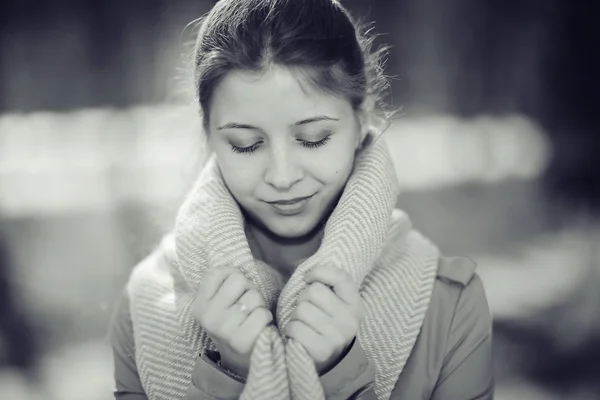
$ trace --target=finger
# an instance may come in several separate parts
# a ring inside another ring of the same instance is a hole
[[[314,282],[309,285],[300,295],[298,298],[298,304],[304,301],[309,301],[321,309],[324,313],[333,318],[337,317],[346,312],[348,305],[341,300],[331,289],[331,288],[320,282]]]
[[[352,307],[345,303],[333,292],[331,288],[319,282],[314,282],[298,297],[298,305],[302,302],[309,302],[324,312],[327,316],[331,318],[330,323],[335,329],[345,337],[351,336],[355,335],[364,315],[364,311],[362,307],[362,303],[356,308]],[[336,335],[331,334],[333,338]]]
[[[238,270],[237,268],[228,266],[226,267],[221,267],[210,270],[205,276],[202,282],[201,286],[201,290],[198,295],[201,296],[204,301],[210,301],[214,296],[225,281],[227,277]]]
[[[257,308],[265,305],[264,299],[260,293],[255,289],[248,289],[239,299],[238,301],[231,306],[231,310],[236,310],[240,312],[245,315],[249,315]],[[243,312],[240,306],[245,305],[245,309]]]
[[[343,343],[345,340],[341,333],[337,330],[332,317],[328,315],[321,309],[314,304],[308,301],[302,301],[296,308],[292,314],[292,319],[301,321],[307,325],[313,330],[321,335],[328,337],[330,342],[336,344]]]
[[[265,327],[269,325],[273,319],[272,313],[266,307],[258,307],[246,317],[239,327],[237,334],[231,341],[230,345],[239,352],[245,352],[251,350],[259,336]]]
[[[350,275],[339,268],[328,265],[323,265],[315,268],[307,273],[304,278],[308,283],[319,282],[332,287],[336,295],[345,303],[353,307],[357,306],[360,300],[360,296],[356,284]]]
[[[325,360],[328,355],[323,345],[326,343],[324,336],[315,331],[305,323],[299,320],[291,320],[286,327],[286,335],[300,343],[307,351],[313,360],[320,362]]]
[[[248,316],[247,311],[241,311],[238,302],[231,307],[219,316],[222,322],[218,332],[217,333],[223,338],[228,340],[233,337],[239,332],[240,326]]]
[[[240,271],[236,271],[228,276],[216,293],[211,301],[216,309],[224,310],[228,308],[240,299],[243,294],[248,290],[251,289],[251,282]]]
[[[259,292],[255,289],[249,289],[241,297],[226,310],[224,314],[219,317],[223,319],[222,331],[225,335],[229,335],[231,333],[236,333],[245,319],[256,309],[261,306],[264,302]],[[245,305],[244,309],[242,309],[242,305]]]

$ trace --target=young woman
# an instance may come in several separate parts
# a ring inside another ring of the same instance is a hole
[[[111,329],[115,360],[116,398],[123,399],[426,399],[492,399],[491,318],[482,286],[471,261],[461,258],[444,258],[430,241],[411,228],[409,217],[394,208],[398,193],[393,164],[377,129],[381,91],[387,87],[378,60],[381,52],[370,52],[370,39],[361,32],[338,0],[221,0],[202,21],[195,52],[197,94],[211,155],[178,215],[174,232],[133,271]]]

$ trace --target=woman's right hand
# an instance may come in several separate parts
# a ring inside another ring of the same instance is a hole
[[[267,309],[264,299],[252,283],[239,269],[232,267],[221,267],[209,271],[202,280],[200,287],[192,308],[192,314],[197,320],[217,347],[221,356],[221,363],[227,369],[244,378],[248,375],[252,350],[257,339],[261,332],[273,319],[272,313]]]

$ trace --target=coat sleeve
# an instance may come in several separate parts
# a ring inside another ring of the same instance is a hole
[[[124,400],[147,400],[138,372],[135,359],[135,346],[129,308],[128,296],[125,292],[120,300],[110,326],[109,335],[113,351],[114,363],[114,376],[115,382],[114,395],[115,399]],[[192,376],[192,381],[187,390],[186,400],[229,400],[238,399],[244,388],[244,384],[229,376],[218,367],[218,353],[207,351],[198,358]],[[353,393],[370,384],[374,378],[374,373],[357,338],[348,353],[331,371],[321,377],[321,381],[327,394],[328,398],[344,400],[349,398]]]
[[[370,387],[374,378],[374,372],[358,339],[356,337],[348,352],[336,366],[320,378],[327,400],[345,400],[359,398],[358,394]],[[244,388],[244,384],[224,373],[219,367],[217,363],[220,357],[219,353],[207,350],[202,355],[196,365],[188,395],[188,400],[205,399],[226,400],[239,398]]]
[[[109,336],[113,351],[114,363],[114,398],[120,400],[147,400],[137,369],[135,357],[135,345],[131,320],[129,312],[129,298],[124,292],[117,306],[110,325]],[[321,382],[328,398],[344,400],[350,398],[357,398],[355,393],[363,390],[371,384],[374,377],[374,373],[358,340],[356,338],[347,355],[330,371],[321,377]],[[192,376],[192,381],[186,392],[186,400],[229,400],[238,399],[244,388],[244,384],[234,379],[221,370],[217,364],[219,356],[216,352],[205,351],[197,360]]]
[[[135,356],[135,345],[132,324],[129,312],[129,301],[127,293],[124,293],[119,301],[111,322],[109,330],[109,337],[113,351],[114,365],[114,398],[120,400],[148,400],[138,373]],[[224,400],[237,399],[244,388],[243,384],[230,377],[217,366],[215,360],[211,359],[207,353],[198,357],[193,371],[192,380],[187,390],[186,400]]]
[[[335,367],[325,374],[319,377],[324,390],[327,400],[343,400],[363,398],[364,394],[370,390],[375,376],[374,367],[370,364],[365,352],[360,343],[358,337],[356,337],[347,353]]]

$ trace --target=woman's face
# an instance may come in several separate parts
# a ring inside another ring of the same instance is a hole
[[[362,139],[360,121],[348,100],[302,87],[294,71],[281,67],[274,67],[260,74],[240,71],[234,71],[226,75],[214,90],[209,113],[209,144],[215,153],[227,187],[244,210],[275,235],[286,238],[300,237],[311,232],[330,209],[343,188],[352,170],[356,150]]]

